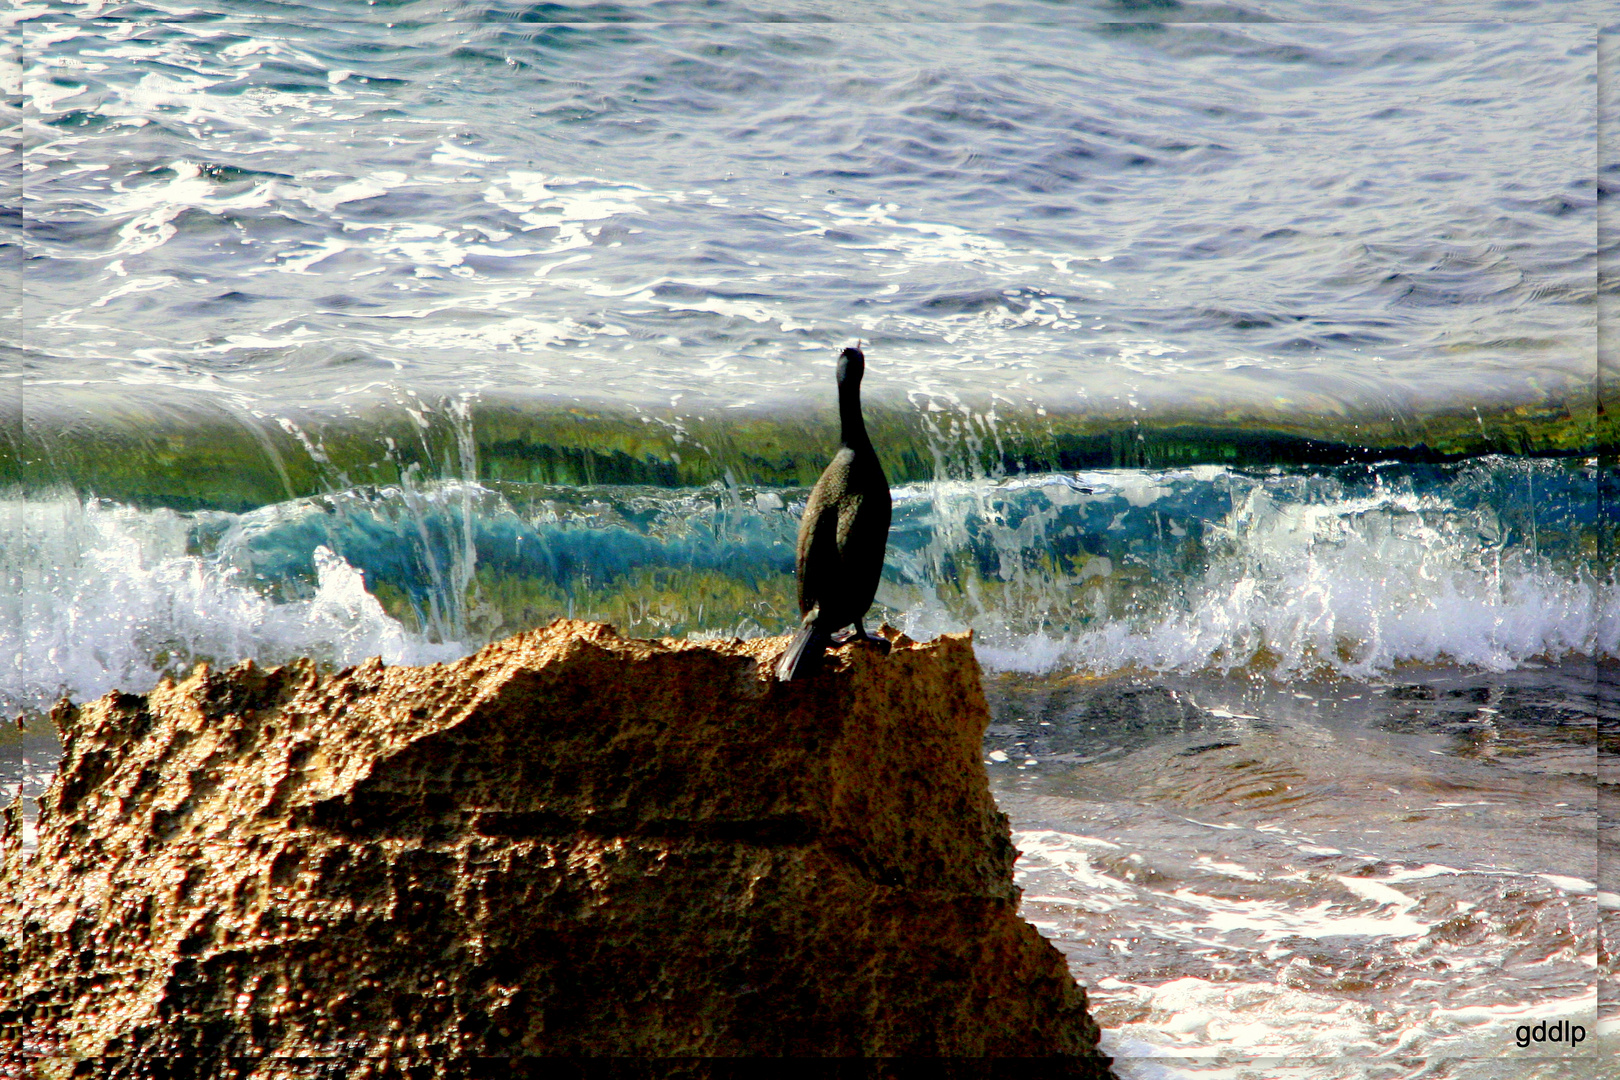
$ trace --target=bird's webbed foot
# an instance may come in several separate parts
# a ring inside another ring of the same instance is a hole
[[[854,642],[863,644],[877,649],[881,654],[886,655],[890,652],[891,647],[890,642],[883,638],[872,635],[865,630],[863,624],[858,621],[852,628],[848,628],[832,635],[831,639],[834,644],[840,646]]]

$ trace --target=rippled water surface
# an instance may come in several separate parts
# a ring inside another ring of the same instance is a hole
[[[1469,405],[1589,405],[1594,361],[1594,27],[1577,24],[1163,24],[717,23],[556,25],[519,20],[520,8],[335,5],[321,12],[264,4],[203,11],[107,4],[96,13],[46,6],[19,25],[27,98],[27,384],[42,403],[89,392],[194,396],[244,407],[368,402],[384,385],[641,404],[780,405],[826,385],[831,347],[857,337],[872,342],[874,391],[883,397],[1004,399],[1058,409],[1177,407],[1200,415],[1309,409],[1344,418]]]
[[[1615,435],[1596,331],[1616,244],[1599,216],[1598,66],[1620,54],[1602,4],[1273,2],[877,3],[852,11],[824,3],[39,3],[8,10],[3,74],[22,135],[0,250],[10,290],[0,349],[0,705],[28,726],[0,734],[0,789],[37,794],[55,767],[48,707],[240,659],[433,663],[559,616],[597,618],[641,636],[774,635],[796,623],[792,543],[808,487],[832,449],[832,368],[839,347],[866,343],[868,415],[895,492],[894,524],[875,612],[916,637],[972,628],[992,702],[985,766],[1018,840],[1024,908],[1088,986],[1120,1077],[1599,1077],[1620,1029],[1607,975],[1620,891],[1596,845],[1615,817],[1600,797],[1620,726]],[[1517,1047],[1519,1026],[1563,1019],[1591,1033],[1581,1048]]]
[[[1271,682],[1207,678],[995,680],[987,762],[1001,804],[1014,819],[1025,914],[1056,942],[1088,985],[1114,1054],[1175,1055],[1177,1075],[1265,1075],[1254,1059],[1319,1058],[1306,1076],[1423,1076],[1437,1066],[1453,1076],[1597,1076],[1616,1047],[1596,1032],[1599,905],[1613,898],[1597,889],[1597,736],[1620,721],[1620,670],[1598,669],[1576,666],[1485,676],[1444,669],[1379,682]],[[1518,1026],[1560,1019],[1583,1025],[1585,1045],[1518,1047]]]

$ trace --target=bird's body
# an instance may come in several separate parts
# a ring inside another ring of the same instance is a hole
[[[849,348],[839,358],[838,376],[841,430],[841,446],[812,489],[798,531],[796,561],[801,628],[779,662],[778,675],[782,682],[813,673],[835,632],[853,625],[860,637],[866,637],[862,621],[873,600],[880,579],[891,515],[889,485],[865,429],[858,392],[864,369],[864,357],[859,349]]]

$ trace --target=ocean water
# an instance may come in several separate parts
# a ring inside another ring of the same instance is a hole
[[[825,4],[47,3],[5,12],[7,297],[0,381],[0,705],[28,726],[0,737],[0,787],[32,795],[49,781],[56,751],[42,714],[57,697],[146,690],[164,673],[239,660],[430,663],[559,616],[601,618],[636,636],[778,634],[795,622],[792,546],[803,498],[834,445],[832,367],[841,346],[866,345],[868,416],[894,487],[895,521],[875,616],[918,636],[973,629],[992,702],[985,768],[1018,839],[1024,908],[1090,989],[1120,1076],[1598,1076],[1620,1033],[1609,977],[1620,886],[1598,856],[1620,701],[1613,345],[1598,329],[1616,306],[1602,184],[1613,180],[1613,20],[1599,3],[1004,3],[938,9],[900,0],[849,10]],[[1583,1025],[1581,1046],[1517,1045],[1517,1028],[1547,1020]]]

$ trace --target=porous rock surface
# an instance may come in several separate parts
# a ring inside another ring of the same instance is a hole
[[[832,653],[820,677],[782,685],[769,672],[786,639],[697,643],[620,639],[609,626],[568,621],[501,641],[455,664],[388,668],[376,660],[327,676],[305,661],[266,671],[249,664],[53,712],[66,750],[60,773],[40,802],[37,849],[25,846],[19,803],[0,813],[0,1073],[105,1076],[460,1076],[563,1056],[877,1055],[1068,1057],[1063,1073],[1107,1077],[1085,998],[1056,950],[1017,916],[1008,825],[991,800],[978,754],[988,715],[970,642],[959,636],[919,645],[897,635],[891,655],[853,645]]]

